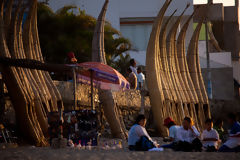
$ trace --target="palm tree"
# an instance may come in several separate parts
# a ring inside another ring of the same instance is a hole
[[[118,59],[113,63],[112,64],[111,66],[114,68],[116,68],[120,73],[126,77],[127,76],[126,72],[128,68],[130,65],[130,60],[131,58],[129,54],[126,54],[125,56],[122,54],[120,54]]]
[[[66,6],[54,12],[45,4],[42,3],[38,5],[38,21],[39,35],[44,58],[47,62],[56,63],[65,63],[67,53],[71,51],[75,53],[76,58],[77,58],[79,63],[89,61],[91,61],[91,47],[94,29],[97,20],[93,17],[88,15],[83,11],[79,9],[75,6]],[[108,64],[114,66],[119,66],[114,64],[114,60],[115,58],[131,48],[129,40],[121,36],[120,32],[113,28],[110,23],[107,22],[105,25],[105,43],[106,59]]]

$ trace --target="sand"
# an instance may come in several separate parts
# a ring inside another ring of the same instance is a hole
[[[240,153],[217,153],[197,152],[193,153],[187,152],[174,152],[170,151],[158,152],[133,152],[121,150],[115,150],[103,151],[105,150],[98,151],[78,150],[66,148],[67,149],[53,149],[49,148],[23,147],[18,147],[20,148],[0,150],[0,159],[7,160],[14,160],[12,159],[21,160],[56,160],[54,159],[61,160],[76,160],[74,159],[89,160],[132,160],[143,159],[150,160],[154,159],[173,160],[187,160],[191,159],[202,160],[240,160]]]
[[[41,147],[27,146],[21,146],[16,148],[12,148],[0,149],[0,160],[56,160],[78,160],[76,159],[85,160],[136,160],[141,159],[151,160],[155,159],[168,160],[188,160],[192,159],[197,160],[240,160],[240,153],[219,153],[197,152],[175,152],[170,149],[167,149],[162,152],[132,152],[127,149],[126,145],[121,149],[117,149],[103,150],[101,147],[90,150],[82,150],[70,148],[57,149],[53,149],[49,147],[39,148]],[[161,143],[161,141],[157,141]],[[112,140],[107,140],[110,141]]]

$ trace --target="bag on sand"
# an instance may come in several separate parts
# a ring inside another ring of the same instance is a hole
[[[136,151],[148,151],[150,149],[154,148],[154,146],[153,142],[148,139],[148,137],[144,136],[142,136],[138,142],[137,141],[135,147]]]

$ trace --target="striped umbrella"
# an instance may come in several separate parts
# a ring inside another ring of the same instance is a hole
[[[122,74],[121,75],[118,71],[111,67],[102,63],[96,62],[83,62],[85,63],[74,64],[70,65],[73,66],[80,67],[85,69],[77,71],[77,82],[91,85],[91,76],[93,81],[93,86],[98,87],[105,90],[115,90],[126,89],[130,89],[130,85],[129,83]]]

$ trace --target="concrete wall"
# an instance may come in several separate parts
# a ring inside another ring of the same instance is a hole
[[[224,12],[225,19],[224,20],[224,48],[227,52],[228,51],[232,52],[232,59],[236,61],[237,60],[239,60],[240,56],[240,45],[239,47],[240,39],[239,22],[239,7],[225,7]]]
[[[239,85],[240,83],[240,60],[238,61],[233,61],[233,74],[234,78],[238,83]]]
[[[234,86],[233,73],[233,69],[231,68],[211,68],[211,73],[212,89],[213,99],[218,100],[233,100],[234,98]],[[203,79],[204,77],[205,86],[207,89],[207,70],[208,69],[204,68],[202,70]]]

